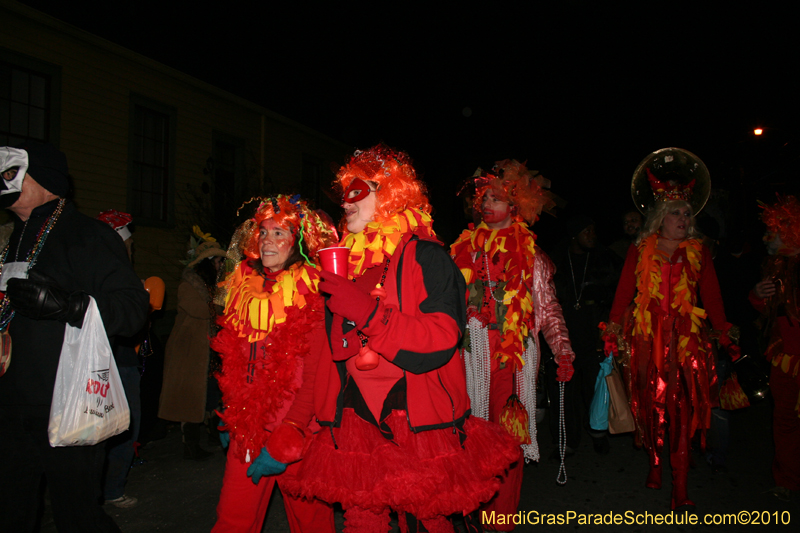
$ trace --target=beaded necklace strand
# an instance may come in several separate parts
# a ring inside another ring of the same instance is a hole
[[[55,210],[45,222],[37,235],[36,240],[27,255],[28,271],[34,266],[43,247],[46,240],[63,210],[66,200],[61,198]],[[0,307],[0,332],[5,331],[16,313],[11,307],[9,298],[4,294]],[[4,267],[10,247],[10,242],[6,246],[0,258],[0,276]],[[17,257],[19,250],[19,243],[17,249]],[[22,237],[20,234],[20,244]]]
[[[380,281],[376,288],[380,288],[384,285],[389,266],[391,260],[387,257],[382,274]],[[368,337],[359,330],[358,329],[357,334],[360,340],[362,348],[368,344]],[[380,301],[380,296],[376,297],[376,301]],[[356,279],[351,280],[355,283]]]
[[[491,278],[488,259],[488,252],[483,252],[483,256],[484,260],[486,276],[486,284],[485,289],[494,301],[503,304],[504,300],[499,300],[494,296],[494,292],[497,282],[492,282]]]
[[[567,251],[569,262],[574,291],[576,302],[573,306],[575,310],[580,310],[581,306],[580,303],[582,296],[583,291],[585,287],[585,280],[588,267],[589,252],[586,252],[586,262],[584,268],[583,277],[582,282],[580,286],[580,292],[578,292],[577,286],[575,278],[574,273],[573,263],[571,257],[571,252]]]

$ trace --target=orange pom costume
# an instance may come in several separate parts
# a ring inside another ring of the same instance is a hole
[[[296,474],[303,445],[320,426],[310,421],[313,414],[313,385],[319,361],[328,351],[323,324],[323,300],[318,293],[319,273],[313,263],[318,249],[330,244],[335,230],[327,225],[298,197],[279,196],[262,200],[253,218],[245,222],[234,235],[227,257],[237,263],[231,274],[220,285],[226,312],[218,323],[223,327],[210,344],[222,357],[222,370],[217,376],[223,396],[222,429],[230,434],[230,444],[214,532],[261,532],[271,494],[276,482],[283,492],[287,479]],[[305,259],[276,273],[260,268],[259,233],[260,223],[269,219],[289,230]],[[334,532],[332,507],[315,500],[303,501],[284,492],[283,499],[292,533]],[[263,453],[288,466],[283,474],[267,476],[256,485],[248,476],[247,469]]]

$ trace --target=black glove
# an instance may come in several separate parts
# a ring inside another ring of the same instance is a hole
[[[23,315],[36,320],[57,320],[69,324],[74,327],[81,327],[90,297],[82,291],[69,293],[63,289],[50,277],[36,270],[30,270],[28,279],[9,279],[6,293],[14,310]]]

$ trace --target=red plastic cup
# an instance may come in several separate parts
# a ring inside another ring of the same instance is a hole
[[[319,250],[319,257],[322,269],[347,278],[348,270],[348,262],[350,249],[346,247],[330,247]]]

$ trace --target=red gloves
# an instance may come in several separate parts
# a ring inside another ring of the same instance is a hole
[[[378,304],[373,297],[356,287],[354,283],[341,276],[323,270],[320,274],[322,280],[319,284],[319,290],[331,296],[326,302],[330,311],[354,322],[359,329],[363,328],[376,308]]]
[[[557,381],[562,382],[566,382],[570,381],[574,373],[574,368],[570,356],[565,354],[563,354],[555,359],[558,365],[557,374]]]
[[[621,328],[618,324],[612,323],[607,324],[601,321],[598,326],[602,333],[601,338],[604,342],[604,355],[612,354],[617,357],[619,350],[618,345],[618,334],[621,333]]]

